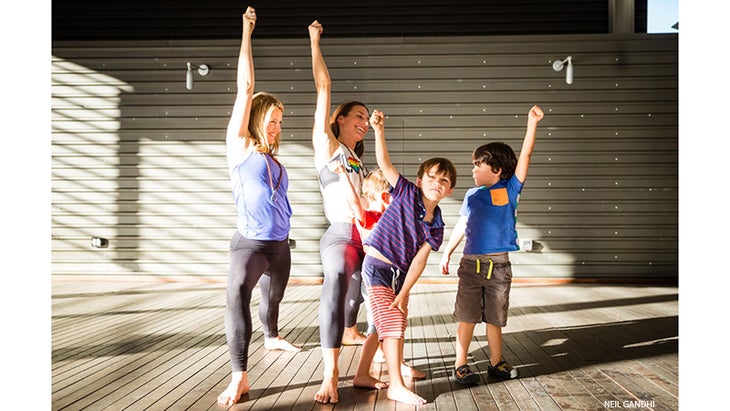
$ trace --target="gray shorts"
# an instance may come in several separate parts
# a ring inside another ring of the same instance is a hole
[[[457,274],[459,278],[454,315],[459,322],[476,323],[484,322],[502,327],[506,326],[507,322],[512,275],[511,265],[508,254],[486,257],[462,256]],[[492,267],[490,271],[490,259]]]

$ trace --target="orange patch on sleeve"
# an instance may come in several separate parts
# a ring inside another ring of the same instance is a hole
[[[509,202],[508,194],[506,188],[498,188],[490,190],[493,205],[498,206],[506,206]]]

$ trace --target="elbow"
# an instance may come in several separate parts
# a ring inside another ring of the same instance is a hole
[[[241,80],[237,82],[238,92],[241,94],[253,95],[255,86],[255,83],[253,79],[249,79],[251,80]]]
[[[249,79],[251,80],[246,81],[244,87],[245,85],[245,90],[247,94],[253,94],[255,87],[255,83],[253,79]]]
[[[318,94],[326,93],[330,93],[331,89],[331,80],[327,77],[323,78],[321,77],[317,78],[316,76],[315,81],[316,89]]]

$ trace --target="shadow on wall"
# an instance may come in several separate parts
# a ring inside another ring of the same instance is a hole
[[[464,191],[474,183],[470,178],[470,152],[485,141],[502,140],[520,151],[527,109],[537,101],[546,112],[518,211],[518,232],[522,240],[532,240],[533,251],[513,253],[515,277],[566,278],[677,278],[677,79],[676,36],[637,36],[587,36],[529,39],[398,39],[397,43],[371,40],[332,41],[326,48],[333,82],[332,105],[354,98],[386,112],[389,147],[394,161],[405,176],[414,178],[419,161],[436,155],[451,158],[460,173],[456,192],[442,203],[448,236],[457,219]],[[182,277],[223,280],[228,272],[228,246],[235,227],[235,213],[225,163],[224,134],[234,96],[236,44],[202,42],[143,46],[60,47],[54,50],[52,81],[53,174],[52,265],[55,275],[143,275],[166,279]],[[293,254],[292,277],[319,278],[322,270],[317,243],[326,226],[312,160],[311,135],[314,94],[306,43],[262,42],[255,52],[258,89],[272,92],[285,102],[284,140],[280,157],[290,174],[289,196],[293,206],[292,237],[298,242]],[[555,73],[550,62],[568,49],[581,73],[570,86],[561,73]],[[186,61],[210,66],[207,77],[195,78],[193,90],[185,90]],[[433,253],[424,276],[442,278],[437,269],[441,253]],[[109,239],[108,248],[91,248],[91,236]],[[374,168],[371,145],[364,162]],[[592,50],[596,41],[604,42],[601,50]]]

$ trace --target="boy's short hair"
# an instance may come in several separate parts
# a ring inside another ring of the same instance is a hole
[[[375,201],[379,194],[384,192],[389,193],[391,188],[389,183],[380,169],[377,169],[368,173],[362,184],[362,191],[365,198],[369,201]]]
[[[501,168],[500,179],[509,180],[514,175],[518,160],[514,151],[509,145],[501,142],[492,142],[478,147],[474,152],[472,158],[473,163],[478,166],[482,163],[488,164],[494,172]]]
[[[423,162],[420,166],[418,170],[418,177],[422,178],[424,174],[435,166],[436,168],[436,172],[446,174],[451,182],[451,188],[455,187],[456,183],[457,176],[457,172],[455,167],[453,163],[448,159],[440,157],[434,157]]]

